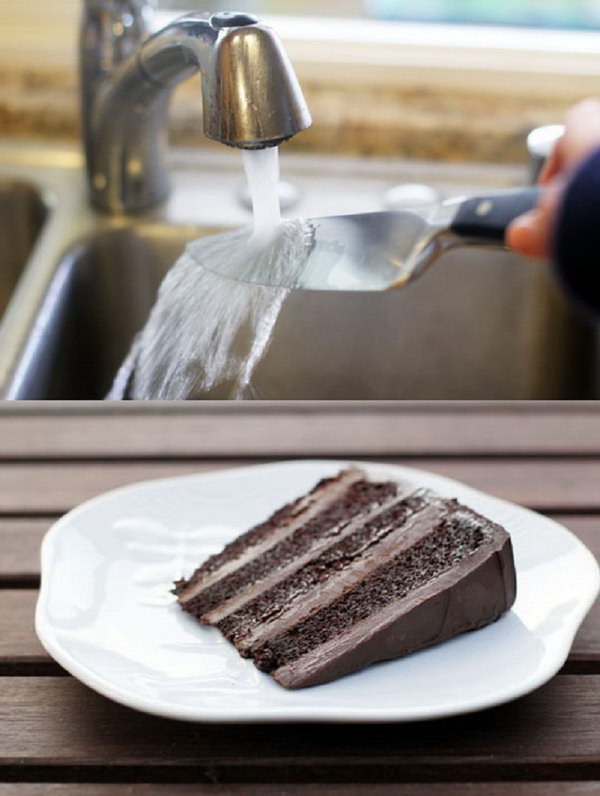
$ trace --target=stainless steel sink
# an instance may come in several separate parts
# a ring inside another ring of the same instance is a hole
[[[289,296],[276,326],[272,345],[255,373],[255,395],[265,399],[489,399],[588,398],[594,396],[595,332],[567,306],[543,266],[528,264],[505,252],[470,251],[450,253],[415,284],[402,292],[374,294],[296,292]],[[244,183],[238,153],[182,154],[173,160],[174,190],[171,201],[155,213],[134,217],[102,217],[89,209],[84,199],[80,160],[75,153],[45,153],[45,165],[35,164],[35,150],[8,168],[0,151],[0,177],[10,171],[23,177],[35,173],[40,189],[51,190],[57,199],[0,328],[0,388],[5,397],[40,399],[95,399],[104,397],[136,331],[143,325],[161,280],[188,240],[249,221],[248,213],[235,198]],[[288,156],[283,159],[284,176],[299,185],[303,199],[293,212],[303,216],[380,209],[386,186],[405,181],[435,183],[446,195],[499,187],[519,181],[519,171],[426,164],[363,163]]]
[[[38,238],[47,215],[47,208],[39,190],[29,183],[0,178],[0,318],[1,318]]]
[[[157,223],[141,223],[134,226],[104,230],[79,242],[62,257],[41,314],[45,331],[34,350],[20,388],[21,397],[44,399],[97,399],[105,396],[136,332],[142,327],[154,302],[159,284],[168,269],[176,260],[191,235],[208,234],[209,230],[181,228]]]

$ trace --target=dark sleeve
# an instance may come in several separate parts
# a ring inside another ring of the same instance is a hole
[[[559,279],[568,294],[580,304],[600,316],[600,148],[585,159],[575,172],[566,187],[558,212],[552,244],[552,259]]]

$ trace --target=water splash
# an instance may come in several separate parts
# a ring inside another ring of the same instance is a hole
[[[276,148],[243,153],[254,210],[254,227],[192,241],[164,280],[146,325],[135,341],[107,398],[128,397],[134,399],[177,400],[210,396],[240,399],[252,396],[251,379],[256,366],[267,350],[278,315],[289,292],[288,287],[266,287],[253,281],[262,279],[272,285],[291,285],[302,272],[312,245],[312,228],[302,220],[281,220],[277,189],[279,172]]]

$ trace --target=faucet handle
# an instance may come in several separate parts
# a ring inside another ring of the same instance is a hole
[[[258,23],[259,19],[253,15],[241,12],[221,12],[211,16],[210,21],[211,25],[216,29],[231,27],[237,27],[250,25]]]
[[[112,69],[132,54],[139,45],[149,34],[153,9],[147,0],[85,0],[80,29],[80,50],[82,66],[95,72],[106,71]]]

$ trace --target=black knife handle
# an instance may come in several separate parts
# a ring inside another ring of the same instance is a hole
[[[462,238],[489,244],[503,244],[507,227],[516,218],[522,214],[535,208],[541,195],[541,189],[536,187],[498,192],[494,194],[471,197],[461,204],[450,226],[450,230]]]

